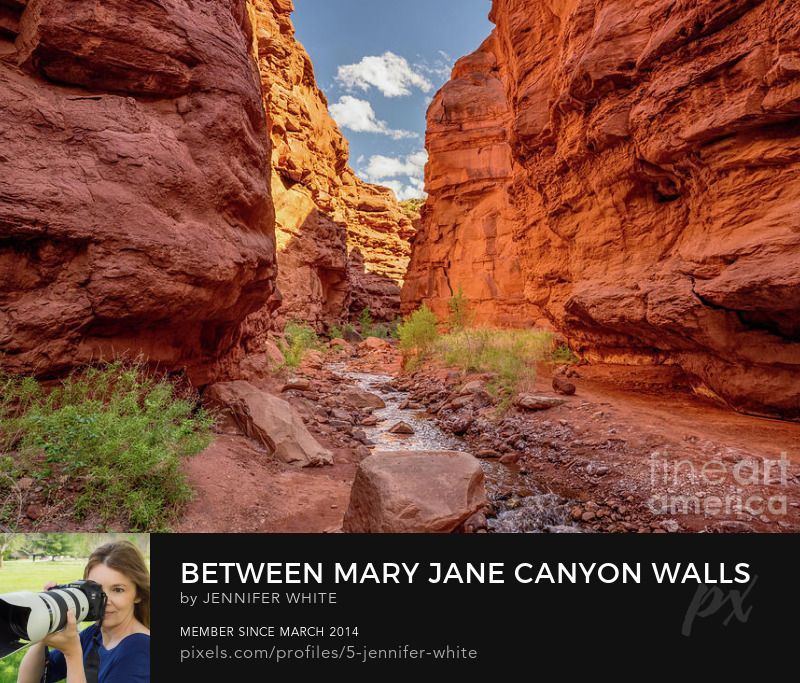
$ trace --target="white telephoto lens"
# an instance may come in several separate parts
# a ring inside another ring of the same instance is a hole
[[[88,600],[85,594],[82,590],[74,588],[66,589],[55,589],[39,594],[49,605],[53,605],[52,611],[53,615],[53,621],[50,632],[60,630],[66,625],[67,619],[67,610],[72,609],[75,613],[77,622],[81,622],[86,616],[89,610],[89,605]]]
[[[48,635],[63,628],[67,621],[67,610],[74,609],[76,616],[76,621],[81,622],[89,612],[89,605],[86,595],[79,589],[56,589],[40,593],[22,592],[2,594],[2,599],[7,605],[22,608],[17,619],[17,629],[25,632],[18,635],[32,642],[38,642]],[[26,610],[30,610],[27,618],[23,619]]]
[[[22,609],[16,612],[15,629],[19,636],[36,643],[51,632],[51,624],[53,619],[52,608],[42,597],[41,593],[20,592],[4,594],[2,598],[7,605]]]

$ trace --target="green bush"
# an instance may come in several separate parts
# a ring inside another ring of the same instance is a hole
[[[164,378],[149,376],[141,365],[118,361],[75,372],[50,391],[46,391],[32,377],[0,376],[0,455],[7,466],[8,476],[0,482],[0,514],[0,521],[12,522],[8,499],[16,478],[31,477],[44,487],[46,495],[58,495],[64,488],[75,492],[74,515],[79,519],[92,512],[106,522],[121,521],[132,530],[150,530],[164,528],[181,504],[189,500],[191,492],[181,468],[181,458],[198,453],[210,443],[213,419],[199,407],[195,396],[180,394],[176,386]]]
[[[435,314],[424,304],[411,314],[398,326],[397,331],[405,361],[407,367],[414,367],[427,356],[439,336],[437,327],[438,321]]]
[[[495,377],[487,386],[495,394],[505,396],[532,389],[536,376],[536,362],[545,358],[552,343],[550,332],[538,330],[506,330],[479,328],[475,329],[465,329],[445,335],[437,342],[435,349],[437,355],[445,364],[456,367],[465,372],[490,373]]]
[[[365,307],[362,311],[359,317],[359,326],[362,336],[366,337],[369,336],[373,336],[370,333],[374,323],[369,307]]]
[[[376,323],[371,314],[369,308],[364,308],[359,318],[359,325],[360,333],[363,338],[374,337],[387,340],[395,336],[398,324],[398,321]]]
[[[471,325],[473,317],[468,300],[463,292],[463,289],[460,284],[456,293],[448,300],[448,328],[450,332],[459,332]]]
[[[550,352],[550,359],[553,363],[560,364],[569,364],[576,363],[579,359],[577,355],[565,344],[561,344]]]
[[[405,200],[399,203],[401,211],[410,219],[413,221],[419,218],[421,210],[425,202],[425,198],[416,198]]]
[[[328,336],[332,339],[343,339],[347,334],[355,331],[355,327],[350,323],[348,322],[341,326],[334,324],[330,324],[328,331]]]
[[[321,348],[321,342],[315,330],[311,327],[299,322],[293,321],[286,324],[284,331],[286,343],[278,341],[278,346],[284,357],[284,366],[291,368],[296,368],[301,364],[303,357],[308,350]]]

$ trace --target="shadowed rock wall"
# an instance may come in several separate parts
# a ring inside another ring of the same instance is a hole
[[[253,310],[274,307],[275,260],[273,207],[270,195],[270,146],[253,48],[253,38],[245,0],[169,0],[133,3],[119,0],[0,0],[0,363],[5,370],[50,375],[99,357],[142,353],[166,369],[186,368],[194,381],[203,384],[236,358],[241,338],[240,323]]]

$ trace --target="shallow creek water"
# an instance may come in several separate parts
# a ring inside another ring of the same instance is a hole
[[[580,530],[570,519],[571,503],[555,494],[541,490],[530,475],[520,472],[519,467],[503,465],[493,460],[480,459],[485,474],[487,495],[497,511],[497,516],[488,519],[489,530],[493,532],[518,533],[533,532],[575,532]],[[449,450],[472,452],[467,442],[442,430],[427,412],[399,408],[409,395],[388,387],[393,378],[389,375],[348,371],[343,364],[330,364],[330,369],[338,375],[356,384],[359,388],[381,396],[387,407],[373,411],[379,422],[375,427],[362,427],[371,443],[371,450],[384,451],[388,450],[409,451]],[[388,429],[400,420],[414,428],[414,434],[402,435],[389,433]]]

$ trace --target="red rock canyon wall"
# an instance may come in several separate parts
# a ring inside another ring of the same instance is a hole
[[[254,310],[275,307],[274,214],[269,190],[270,148],[246,0],[169,0],[135,3],[113,0],[0,0],[0,364],[4,370],[50,375],[89,360],[124,353],[142,353],[165,368],[187,368],[192,379],[201,384],[218,373],[221,360],[237,353],[242,318]]]
[[[348,166],[348,145],[328,113],[325,97],[316,85],[310,59],[294,37],[289,0],[167,0],[137,4],[115,0],[0,0],[0,368],[49,377],[96,358],[141,354],[164,369],[183,369],[198,384],[263,368],[263,338],[277,323],[275,310],[284,298],[279,317],[309,321],[317,326],[354,317],[367,305],[378,319],[395,317],[413,228],[389,190],[361,182]],[[237,368],[247,354],[250,366]]]
[[[475,53],[458,61],[450,81],[437,94],[428,111],[426,188],[429,194],[402,296],[405,312],[426,301],[443,313],[450,293],[461,285],[484,322],[525,326],[544,316],[588,359],[627,363],[678,364],[700,391],[718,396],[740,411],[800,418],[800,3],[775,0],[652,0],[634,3],[623,0],[494,0],[491,16],[497,28]]]
[[[325,323],[346,321],[368,305],[376,318],[393,319],[399,312],[399,291],[410,253],[409,240],[414,231],[410,221],[401,211],[391,190],[366,183],[357,178],[348,165],[349,153],[347,142],[328,113],[328,102],[315,81],[312,63],[303,46],[295,38],[290,16],[294,8],[291,0],[253,0],[260,70],[264,87],[265,105],[272,121],[272,195],[275,200],[279,287],[284,300],[279,313],[284,320],[296,319],[309,322],[321,329]]]

